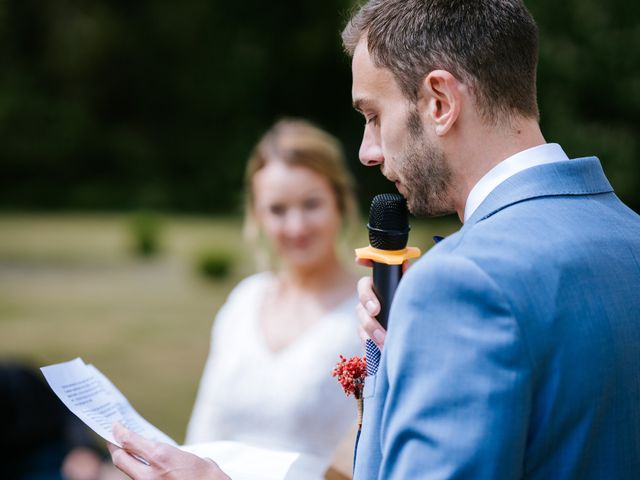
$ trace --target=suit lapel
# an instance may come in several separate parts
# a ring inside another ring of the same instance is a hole
[[[506,180],[492,191],[468,220],[464,224],[463,229],[489,217],[497,212],[514,204],[531,199],[548,196],[587,195],[614,192],[603,171],[599,160],[595,157],[582,158],[541,165],[524,170]]]

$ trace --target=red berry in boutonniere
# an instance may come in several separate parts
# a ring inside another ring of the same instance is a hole
[[[360,429],[362,422],[362,416],[363,406],[362,395],[366,373],[366,357],[353,357],[348,360],[340,354],[340,360],[332,372],[332,376],[337,377],[338,381],[342,387],[347,396],[353,394],[357,401],[358,411],[358,429]]]
[[[364,386],[364,380],[366,373],[366,357],[353,357],[348,360],[340,354],[340,361],[333,370],[332,375],[337,378],[347,396],[353,394],[356,399],[361,397]]]

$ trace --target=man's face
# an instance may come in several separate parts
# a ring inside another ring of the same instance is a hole
[[[353,83],[352,92],[354,107],[364,115],[366,123],[359,155],[361,163],[367,166],[379,165],[384,176],[395,183],[397,189],[407,200],[409,209],[414,215],[435,216],[446,214],[453,211],[448,193],[451,175],[444,154],[427,132],[415,104],[404,95],[389,69],[375,67],[371,59],[366,44],[365,38],[356,47],[352,63]]]

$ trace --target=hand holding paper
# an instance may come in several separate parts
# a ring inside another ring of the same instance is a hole
[[[241,444],[237,442],[223,441],[178,447],[174,441],[139,415],[120,391],[100,372],[92,365],[85,364],[79,357],[71,361],[44,367],[41,370],[51,388],[68,408],[107,442],[115,465],[133,478],[178,478],[223,480],[229,478],[211,459],[201,457],[213,457],[221,464],[223,469],[236,480],[246,480],[258,478],[262,480],[281,480],[285,479],[314,480],[321,478],[326,466],[323,460],[293,452],[280,451]]]
[[[121,448],[112,444],[108,444],[114,465],[135,480],[142,478],[163,478],[168,480],[175,479],[231,480],[211,459],[204,459],[167,444],[155,442],[126,429],[119,424],[115,424],[113,428],[113,434]],[[138,458],[146,459],[146,463],[139,462]]]

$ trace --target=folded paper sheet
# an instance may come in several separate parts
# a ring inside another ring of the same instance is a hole
[[[121,392],[96,367],[84,363],[82,359],[78,358],[71,361],[43,367],[41,371],[52,389],[65,405],[88,426],[104,439],[117,445],[112,433],[113,422],[119,422],[131,430],[146,438],[176,446],[176,442],[144,419],[130,404]],[[233,480],[317,480],[322,478],[326,465],[321,461],[312,456],[257,447],[235,442],[214,442],[210,443],[178,447],[197,455],[213,459]]]
[[[112,426],[114,422],[119,422],[131,430],[146,438],[167,443],[176,446],[176,442],[144,419],[130,404],[118,389],[94,366],[85,364],[79,357],[74,360],[41,368],[42,373],[52,389],[69,410],[77,416],[101,437],[110,442],[117,445],[112,433]]]

